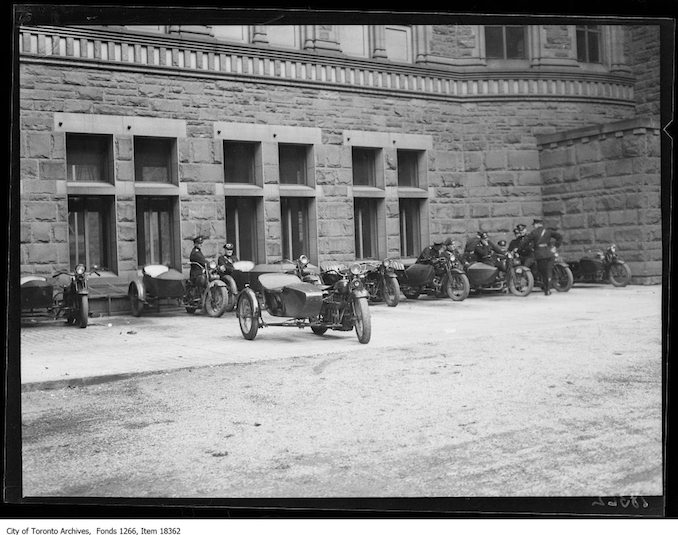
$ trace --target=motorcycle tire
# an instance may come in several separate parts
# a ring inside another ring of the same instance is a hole
[[[470,282],[466,274],[457,273],[453,273],[445,286],[448,297],[454,301],[462,301],[467,298],[470,292]]]
[[[88,295],[78,295],[79,302],[79,306],[77,324],[80,328],[86,328],[88,324],[88,315],[89,311],[88,302]]]
[[[136,317],[140,317],[142,315],[144,306],[140,300],[138,295],[138,291],[136,286],[132,286],[129,291],[128,295],[130,302],[130,307],[132,315]]]
[[[228,301],[228,292],[225,286],[214,285],[208,288],[205,294],[204,303],[204,309],[208,316],[213,317],[221,317],[225,311]]]
[[[514,273],[509,282],[508,287],[511,294],[522,297],[525,297],[531,293],[534,285],[534,279],[533,274],[529,271],[525,271],[521,273]],[[519,278],[523,280],[523,284],[517,285],[516,283]]]
[[[384,282],[383,293],[383,297],[386,304],[390,307],[394,307],[398,305],[400,298],[400,288],[397,278],[387,277]]]
[[[328,329],[327,327],[317,326],[311,326],[311,329],[314,334],[320,336],[324,335],[324,334]]]
[[[368,299],[361,298],[353,300],[353,303],[355,319],[355,329],[358,340],[361,344],[365,344],[369,343],[371,336],[371,321],[369,308],[367,300]]]
[[[567,292],[572,288],[574,280],[573,275],[569,267],[564,266],[560,265],[556,265],[553,269],[553,274],[552,283],[555,289],[559,292]]]
[[[256,308],[249,293],[245,292],[240,297],[237,303],[237,312],[239,324],[243,337],[248,340],[254,340],[257,334],[259,327],[258,319],[254,314],[255,308]]]
[[[628,265],[624,263],[613,262],[609,270],[609,282],[616,287],[624,287],[629,284],[632,276],[631,271]]]
[[[225,309],[225,312],[231,312],[235,310],[237,299],[238,290],[234,279],[230,276],[226,276],[223,280],[226,285],[227,297],[227,301]]]

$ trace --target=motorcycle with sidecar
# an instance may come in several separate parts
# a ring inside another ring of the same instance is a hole
[[[400,261],[393,259],[385,259],[382,261],[374,260],[368,260],[359,262],[364,272],[364,283],[369,295],[369,300],[376,302],[385,302],[387,306],[394,307],[398,305],[400,298],[400,287],[397,276],[396,270],[404,270],[404,266]]]
[[[137,279],[131,282],[128,288],[128,293],[132,314],[137,317],[141,316],[146,308],[154,308],[158,311],[162,300],[166,303],[173,301],[178,305],[182,304],[188,313],[193,314],[198,308],[203,309],[210,317],[220,317],[224,312],[228,304],[228,291],[225,284],[222,280],[215,261],[209,261],[205,267],[194,262],[190,264],[200,266],[202,273],[195,281],[185,280],[182,273],[165,265],[159,265],[153,264],[144,266],[139,270]]]
[[[507,251],[503,253],[492,253],[493,265],[477,261],[473,252],[464,253],[463,258],[464,267],[470,283],[471,291],[498,291],[524,297],[530,294],[534,285],[534,278],[531,269],[521,264],[519,256],[514,251]]]
[[[22,317],[30,317],[38,315],[47,315],[55,319],[62,317],[66,319],[67,324],[86,328],[88,324],[89,312],[89,299],[88,276],[92,274],[100,275],[96,270],[96,266],[88,273],[85,264],[77,264],[73,272],[59,271],[52,276],[53,279],[60,276],[68,276],[70,281],[55,292],[54,285],[44,277],[38,276],[24,276],[20,280]]]
[[[449,297],[454,301],[462,301],[468,296],[470,289],[469,279],[458,261],[457,255],[453,251],[443,250],[439,256],[429,261],[418,261],[403,270],[396,270],[397,278],[402,292],[407,299],[417,299],[421,294],[439,297]]]
[[[601,250],[590,251],[578,261],[568,263],[573,275],[574,282],[589,283],[606,283],[608,282],[617,287],[623,287],[630,283],[632,275],[630,268],[626,262],[618,256],[616,244],[611,244],[604,252]]]
[[[294,327],[303,328],[308,326],[315,335],[323,335],[327,330],[350,331],[355,329],[358,340],[363,344],[368,343],[371,337],[371,324],[368,303],[368,294],[361,279],[362,269],[359,264],[353,264],[349,271],[338,271],[330,273],[337,278],[333,284],[328,284],[314,278],[308,278],[305,282],[303,272],[309,261],[303,254],[291,269],[289,264],[262,264],[254,266],[243,278],[244,287],[240,292],[237,299],[236,312],[243,337],[251,341],[255,338],[260,328],[271,326]],[[278,321],[265,321],[262,312],[278,318],[288,318]]]

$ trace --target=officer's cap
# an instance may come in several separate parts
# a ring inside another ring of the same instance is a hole
[[[543,223],[543,219],[539,218],[535,218],[533,221],[533,224],[541,224]]]
[[[227,243],[223,246],[224,248],[224,249],[232,251],[233,249],[234,251],[234,245],[231,243]]]
[[[198,236],[194,238],[193,241],[194,244],[198,245],[203,243],[204,239],[202,236]]]

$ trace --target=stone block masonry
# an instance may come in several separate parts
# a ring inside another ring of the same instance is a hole
[[[564,235],[563,256],[569,260],[576,260],[589,249],[604,249],[611,243],[616,243],[621,257],[629,263],[635,283],[648,284],[661,282],[661,216],[660,212],[661,184],[659,153],[660,135],[658,124],[649,118],[639,118],[600,126],[566,131],[557,134],[537,136],[543,180],[542,190],[543,212],[548,226],[558,227]],[[567,181],[560,180],[564,176],[572,177]]]

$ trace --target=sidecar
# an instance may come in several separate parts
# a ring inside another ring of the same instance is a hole
[[[185,281],[182,273],[165,265],[145,265],[138,271],[136,279],[129,284],[128,293],[132,314],[137,317],[141,316],[145,309],[153,307],[158,311],[162,301],[169,305],[173,299],[178,307],[185,294]]]
[[[21,309],[23,314],[31,314],[38,310],[50,311],[54,306],[54,287],[52,283],[47,281],[43,276],[27,276],[21,277],[20,282]]]
[[[510,293],[516,296],[525,297],[531,293],[534,285],[534,276],[528,267],[517,264],[511,252],[499,256],[504,267],[504,271],[496,266],[473,260],[466,256],[465,269],[471,289],[477,293],[484,291],[499,291],[503,293]]]

